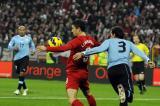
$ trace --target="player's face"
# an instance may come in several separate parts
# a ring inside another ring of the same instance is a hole
[[[79,29],[77,28],[73,25],[72,26],[72,30],[71,30],[74,36],[77,36],[79,33]]]
[[[138,36],[133,36],[133,42],[136,44],[138,44],[140,41]]]
[[[20,36],[24,36],[26,33],[26,28],[24,26],[20,26],[19,28],[18,26],[18,33]]]

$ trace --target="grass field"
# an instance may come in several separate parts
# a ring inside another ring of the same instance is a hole
[[[29,95],[25,96],[19,95],[17,96],[13,94],[13,91],[16,89],[17,85],[17,79],[8,79],[0,78],[0,106],[69,106],[66,94],[65,87],[65,82],[61,81],[57,81],[39,80],[31,80],[29,79],[26,81],[28,85],[29,91]],[[119,102],[117,95],[115,93],[112,88],[110,84],[99,84],[91,83],[91,90],[92,94],[96,97],[97,102],[97,106],[118,106]],[[131,105],[130,103],[129,106],[160,106],[160,87],[148,87],[148,91],[143,95],[139,95],[138,91],[136,86],[135,89],[134,101]],[[78,94],[78,98],[80,98],[85,105],[85,106],[89,106],[88,105],[86,100],[80,91]]]

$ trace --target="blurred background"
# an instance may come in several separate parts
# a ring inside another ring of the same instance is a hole
[[[86,32],[90,35],[94,37],[97,41],[102,42],[110,36],[110,32],[112,27],[117,25],[122,27],[125,33],[125,39],[131,40],[132,36],[137,35],[141,38],[143,43],[147,45],[150,51],[149,57],[156,63],[156,69],[146,69],[146,79],[147,85],[160,86],[160,21],[160,0],[0,0],[0,68],[0,77],[16,78],[12,61],[13,53],[8,51],[7,47],[8,43],[13,36],[17,34],[16,30],[19,25],[23,25],[27,27],[27,32],[28,36],[31,36],[36,46],[46,44],[47,40],[54,36],[60,36],[64,44],[71,40],[73,37],[71,30],[72,21],[76,19],[83,19],[86,23]],[[28,68],[28,78],[40,79],[55,80],[65,80],[65,66],[67,58],[71,51],[67,51],[58,55],[43,52],[30,56],[30,65]],[[106,59],[107,55],[106,53],[101,53],[99,54],[91,55],[90,60],[90,64],[89,69],[94,71],[90,73],[90,81],[98,83],[108,83],[107,71],[106,70],[107,63]],[[159,106],[157,103],[153,106]],[[140,105],[134,105],[137,106],[142,106]],[[152,97],[156,95],[153,94]],[[12,86],[9,87],[12,88]]]

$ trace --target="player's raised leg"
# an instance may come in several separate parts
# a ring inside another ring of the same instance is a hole
[[[93,95],[90,93],[89,84],[88,80],[85,80],[80,83],[80,88],[82,91],[85,97],[86,97],[89,104],[89,106],[96,106],[96,101]]]
[[[77,94],[78,90],[77,89],[73,89],[69,88],[68,90],[67,88],[68,99],[69,97],[69,102],[71,105],[72,106],[84,106],[82,102],[78,99],[77,98]]]

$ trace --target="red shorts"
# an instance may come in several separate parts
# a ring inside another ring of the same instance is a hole
[[[73,89],[77,89],[77,91],[79,87],[81,90],[89,90],[89,86],[88,75],[88,71],[84,70],[78,70],[76,71],[71,71],[67,73],[66,84],[66,89],[72,88]]]

